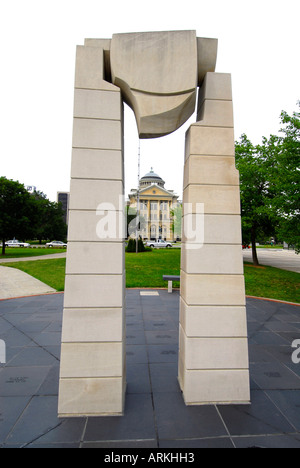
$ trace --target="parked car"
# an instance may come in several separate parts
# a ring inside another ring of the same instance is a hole
[[[53,241],[45,244],[47,245],[45,246],[52,248],[66,248],[67,246],[67,244],[60,241]]]
[[[30,245],[29,243],[21,242],[15,239],[11,240],[10,240],[6,242],[5,241],[5,246],[8,247],[22,247],[26,248],[30,247]]]
[[[172,247],[172,243],[165,241],[160,239],[156,241],[148,241],[146,244],[146,246],[154,248],[168,248]]]

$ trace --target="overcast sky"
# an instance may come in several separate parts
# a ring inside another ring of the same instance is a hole
[[[280,111],[285,110],[290,114],[298,108],[296,104],[300,97],[299,24],[300,0],[208,0],[187,0],[183,1],[165,0],[140,1],[134,0],[15,0],[7,1],[1,0],[0,24],[0,58],[1,62],[0,83],[1,155],[0,174],[28,185],[34,185],[55,202],[57,191],[69,191],[70,176],[75,57],[76,45],[83,45],[85,38],[111,38],[114,33],[145,31],[184,30],[196,30],[198,37],[218,38],[219,42],[216,72],[231,73],[232,77],[235,127],[235,139],[245,132],[253,143],[260,143],[262,137],[277,133],[280,127]],[[166,188],[173,189],[182,197],[184,133],[195,118],[193,117],[183,127],[167,137],[150,140],[141,140],[141,177],[152,168],[166,181]],[[133,113],[126,106],[125,119],[125,129],[126,195],[137,183],[138,138]]]

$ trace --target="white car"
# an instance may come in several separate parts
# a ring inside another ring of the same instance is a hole
[[[26,248],[30,247],[30,244],[28,243],[21,242],[15,239],[11,240],[10,240],[6,242],[5,241],[5,246],[8,247],[22,247]]]
[[[66,248],[67,246],[67,244],[60,241],[53,241],[49,243],[46,243],[46,246],[52,248]]]
[[[163,240],[160,239],[156,241],[149,241],[145,244],[149,247],[156,248],[168,248],[172,247],[172,244]]]

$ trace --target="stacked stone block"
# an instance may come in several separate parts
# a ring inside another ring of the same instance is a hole
[[[197,122],[191,125],[186,135],[183,204],[183,237],[181,271],[179,380],[186,404],[235,403],[250,403],[248,352],[241,233],[239,175],[235,167],[235,159],[231,79],[230,75],[208,72],[199,92]]]
[[[105,80],[104,60],[107,41],[102,40],[77,47],[74,103],[73,140],[69,216],[69,223],[63,321],[58,415],[65,416],[123,414],[125,388],[124,315],[125,300],[124,227],[124,198],[123,113],[123,104],[120,89]]]

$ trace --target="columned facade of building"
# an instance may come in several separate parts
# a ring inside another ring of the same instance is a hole
[[[174,241],[182,234],[174,229],[174,212],[179,208],[178,197],[173,190],[169,190],[165,189],[165,181],[157,174],[152,170],[140,179],[139,198],[140,227],[139,234],[143,240],[154,240],[161,239],[169,241]],[[136,212],[137,208],[138,191],[134,188],[129,195],[129,207],[132,208],[132,212]]]

